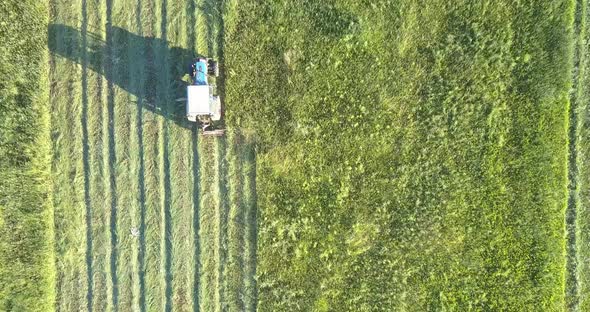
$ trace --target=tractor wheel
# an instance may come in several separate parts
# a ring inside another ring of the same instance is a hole
[[[191,64],[190,66],[189,64],[188,70],[188,74],[191,76],[189,77],[193,77],[195,76],[194,65],[195,64]]]
[[[208,65],[208,73],[209,75],[217,77],[219,74],[219,69],[217,61],[209,60]]]

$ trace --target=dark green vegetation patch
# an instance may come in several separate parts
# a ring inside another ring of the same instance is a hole
[[[0,2],[0,208],[0,311],[39,311],[51,309],[54,297],[52,243],[52,225],[51,202],[48,196],[49,149],[46,38],[47,17],[46,4],[42,1],[17,1],[10,0]]]
[[[424,309],[562,310],[565,303],[565,210],[567,199],[567,161],[569,90],[571,86],[574,10],[573,1],[424,1],[298,1],[241,2],[226,31],[227,94],[229,121],[257,132],[261,143],[258,158],[259,241],[258,250],[259,302],[260,311],[346,311]]]

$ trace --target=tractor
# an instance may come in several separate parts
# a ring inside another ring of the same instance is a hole
[[[219,129],[214,130],[213,123],[222,119],[222,109],[220,96],[215,94],[215,85],[209,83],[208,76],[219,77],[219,67],[217,62],[212,59],[201,57],[193,61],[190,66],[189,71],[191,78],[191,83],[187,86],[186,113],[187,119],[192,122],[197,122],[202,126],[202,135],[223,135],[225,130]]]

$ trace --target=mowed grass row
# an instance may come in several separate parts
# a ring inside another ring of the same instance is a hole
[[[191,145],[195,143],[192,139],[194,134],[189,125],[177,124],[182,121],[168,118],[169,136],[170,173],[171,179],[171,208],[170,212],[171,226],[171,234],[170,269],[172,273],[171,280],[171,293],[170,304],[173,311],[194,311],[198,301],[194,298],[195,292],[195,279],[197,270],[195,258],[195,219],[196,215],[194,210],[198,210],[198,197],[192,192],[198,192],[198,168],[193,168],[194,164],[192,157],[199,157],[193,153]],[[171,48],[169,72],[171,87],[168,111],[168,116],[184,116],[184,104],[173,100],[184,95],[185,90],[179,79],[186,73],[186,69],[189,62],[188,55],[194,45],[194,41],[187,38],[195,36],[194,12],[195,6],[193,1],[173,1],[167,2],[168,22],[169,26],[167,32],[168,47]]]
[[[111,215],[111,227],[114,227],[112,242],[113,242],[112,251],[116,261],[113,274],[117,289],[113,296],[113,303],[120,311],[132,311],[134,301],[133,292],[135,279],[132,271],[134,259],[134,251],[138,249],[137,239],[131,232],[135,226],[135,221],[133,213],[137,192],[137,188],[132,188],[133,180],[137,180],[130,169],[131,161],[130,155],[138,153],[130,144],[131,126],[131,116],[135,116],[136,104],[130,100],[131,94],[123,88],[130,85],[135,78],[130,76],[129,63],[133,53],[127,51],[132,47],[130,43],[131,36],[126,32],[116,31],[117,27],[127,29],[130,18],[128,12],[133,11],[132,1],[112,1],[112,12],[107,12],[111,17],[111,25],[106,25],[107,37],[107,46],[110,42],[112,46],[107,48],[108,65],[110,68],[107,76],[109,80],[119,82],[109,87],[108,101],[109,121],[109,149],[111,156],[110,167],[115,178],[112,191],[115,193],[116,199],[113,203]]]
[[[163,229],[162,216],[160,210],[161,196],[159,184],[159,168],[160,164],[158,143],[160,133],[158,123],[159,116],[152,110],[146,108],[157,106],[156,85],[158,77],[157,65],[159,61],[157,51],[158,47],[154,41],[141,39],[147,37],[157,37],[156,22],[156,15],[161,13],[157,10],[155,1],[135,2],[140,14],[142,32],[138,32],[143,50],[142,59],[145,70],[143,80],[144,84],[137,90],[146,96],[141,104],[143,122],[140,126],[143,140],[144,155],[144,163],[145,207],[140,219],[144,223],[142,235],[144,242],[141,252],[144,262],[143,266],[145,309],[163,310],[163,277],[161,273],[161,258],[160,254],[161,242],[161,234]]]
[[[244,253],[244,216],[245,212],[244,201],[244,184],[242,170],[243,166],[241,156],[243,153],[244,148],[240,143],[241,137],[232,132],[228,137],[228,148],[227,152],[228,172],[229,190],[227,190],[229,205],[227,231],[227,245],[226,276],[224,288],[227,292],[226,299],[228,310],[233,311],[245,311],[243,287],[244,273],[244,262],[242,256]]]
[[[128,41],[127,55],[129,70],[129,87],[137,92],[129,94],[130,107],[132,107],[129,126],[130,126],[130,177],[131,189],[137,191],[132,194],[134,199],[130,207],[131,228],[134,233],[133,247],[130,260],[131,264],[132,296],[132,308],[136,311],[145,311],[145,279],[143,271],[145,267],[145,183],[145,166],[143,140],[143,103],[145,95],[143,88],[146,79],[145,60],[137,55],[144,55],[145,45],[140,38],[143,30],[141,18],[141,9],[136,2],[129,1],[125,11],[135,13],[135,18],[127,18],[127,29],[138,36],[129,36]]]
[[[242,243],[248,230],[228,217],[231,204],[228,191],[234,181],[227,176],[231,163],[225,155],[236,146],[226,144],[226,138],[199,138],[195,127],[184,120],[183,104],[173,100],[184,95],[184,84],[180,82],[189,61],[195,57],[197,51],[217,57],[219,27],[207,24],[221,22],[216,2],[170,1],[94,1],[80,1],[77,13],[64,15],[57,12],[71,12],[66,2],[55,2],[50,32],[54,82],[52,89],[54,132],[70,139],[55,135],[54,169],[59,221],[56,225],[58,260],[58,310],[164,310],[187,311],[196,309],[218,311],[227,308],[226,296],[245,300],[243,286],[254,280],[252,267],[233,283],[226,280],[229,232]],[[232,257],[243,257],[248,254],[246,250]],[[248,240],[249,251],[256,244]],[[243,162],[241,155],[232,161]],[[241,263],[252,263],[240,258]],[[253,198],[245,192],[244,198]]]
[[[92,297],[91,308],[96,311],[105,310],[108,305],[108,300],[112,284],[107,273],[110,269],[109,252],[111,244],[109,220],[110,216],[106,213],[110,204],[110,188],[108,184],[108,169],[103,166],[108,162],[108,155],[103,147],[107,145],[108,139],[107,122],[105,118],[107,110],[106,103],[106,81],[102,75],[90,69],[90,67],[102,67],[105,62],[103,55],[82,52],[82,83],[86,85],[86,94],[85,98],[86,108],[82,116],[82,121],[87,133],[87,144],[83,153],[87,153],[88,161],[89,185],[89,205],[88,210],[91,224],[90,229],[89,251],[91,251],[90,263],[92,278]],[[104,41],[105,33],[100,26],[104,24],[105,18],[104,14],[105,8],[103,1],[93,0],[86,2],[86,9],[82,12],[84,23],[81,28],[86,44],[93,39],[87,34],[92,34]]]
[[[568,224],[575,233],[575,241],[570,241],[575,246],[569,246],[574,252],[569,254],[569,260],[575,263],[573,270],[569,272],[569,283],[568,291],[574,292],[568,294],[573,297],[568,301],[569,307],[581,311],[590,310],[590,171],[590,79],[590,48],[588,44],[590,37],[590,30],[588,25],[590,16],[590,12],[587,1],[577,1],[577,6],[576,18],[578,22],[576,37],[576,58],[574,62],[574,90],[572,98],[570,121],[574,123],[570,125],[570,138],[574,154],[574,158],[570,160],[570,180],[573,174],[574,181],[570,181],[573,193],[569,196],[574,205],[574,224]]]
[[[57,268],[57,308],[61,310],[71,310],[82,311],[87,309],[88,279],[86,257],[86,205],[84,195],[85,179],[84,174],[81,117],[82,96],[81,69],[77,64],[60,58],[55,58],[52,63],[51,74],[52,129],[53,151],[52,171],[53,179],[53,198],[55,209],[55,224]],[[53,6],[51,20],[60,23],[71,23],[75,28],[79,26],[82,9],[79,0],[68,4],[69,10],[63,11]],[[55,46],[68,46],[74,55],[79,55],[80,50],[78,44],[80,38],[70,33],[57,33],[49,41],[53,41]]]
[[[201,179],[200,186],[201,190],[200,223],[199,241],[202,266],[200,270],[201,277],[199,302],[201,311],[256,311],[256,276],[256,211],[254,146],[252,141],[238,132],[230,131],[226,138],[212,138],[202,137],[199,143],[200,149]]]
[[[229,311],[256,311],[256,287],[255,278],[256,261],[255,257],[256,249],[256,223],[255,170],[254,144],[252,139],[237,131],[231,131],[228,137],[227,154],[228,178],[227,202],[229,203],[227,221],[227,251],[225,270],[224,289],[226,293],[225,300]]]
[[[199,231],[201,263],[199,287],[199,305],[201,311],[219,311],[220,307],[219,298],[219,242],[218,187],[216,143],[215,138],[203,138],[199,140],[200,170],[200,175],[201,179],[199,183],[201,191],[200,196]]]

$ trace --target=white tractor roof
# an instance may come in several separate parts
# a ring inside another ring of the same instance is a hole
[[[210,89],[208,85],[190,85],[187,89],[187,115],[200,115],[211,114],[210,105]]]

